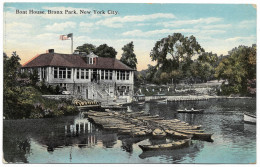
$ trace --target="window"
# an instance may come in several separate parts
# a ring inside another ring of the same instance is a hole
[[[101,80],[104,80],[104,70],[101,70]]]
[[[122,74],[122,80],[125,80],[125,71],[122,72],[123,76]]]
[[[129,79],[130,72],[128,70],[126,73],[126,80],[130,80]]]
[[[43,68],[41,68],[41,75],[42,79],[44,79],[46,75],[46,70],[43,66]]]
[[[120,71],[120,80],[123,80],[123,71]]]
[[[59,68],[59,78],[63,78],[62,79],[66,78],[66,68]]]
[[[105,79],[108,80],[108,74],[109,76],[108,70],[105,70]]]
[[[93,64],[96,64],[96,58],[93,58]]]
[[[70,80],[71,76],[71,68],[67,68],[67,78],[69,78]]]
[[[113,74],[111,69],[110,71],[109,69],[109,79],[112,80],[112,74]]]
[[[89,58],[89,64],[93,64],[93,58]]]
[[[79,78],[79,74],[80,76],[79,69],[77,69],[77,76],[76,76],[78,80]]]
[[[54,78],[57,78],[58,76],[58,68],[56,67],[54,67]]]
[[[120,80],[120,71],[117,71],[117,80]]]
[[[81,79],[84,79],[84,69],[81,69]]]
[[[85,79],[89,79],[89,71],[90,70],[86,69],[85,74]]]
[[[81,91],[80,86],[79,85],[77,90],[79,94]]]

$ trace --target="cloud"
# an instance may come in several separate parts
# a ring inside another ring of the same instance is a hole
[[[11,33],[15,32],[19,32],[17,31],[21,32],[30,31],[30,29],[34,26],[31,24],[19,22],[11,22],[13,23],[8,23],[4,24],[5,31],[10,32],[8,33],[13,32]]]
[[[115,17],[109,18],[102,20],[98,21],[96,24],[98,25],[102,25],[113,28],[118,28],[123,27],[123,23],[134,22],[141,22],[154,19],[165,18],[170,19],[176,17],[172,14],[166,13],[154,13],[156,14],[144,15],[133,15],[121,17]]]
[[[211,17],[207,18],[194,19],[188,20],[179,20],[168,22],[159,23],[156,25],[163,25],[165,27],[178,27],[186,25],[190,25],[203,24],[209,24],[221,21],[224,19],[220,18],[214,17]]]
[[[98,29],[99,27],[94,24],[96,23],[86,22],[80,22],[79,26],[79,30],[82,31],[87,32],[85,31],[89,32],[93,32],[91,31]]]
[[[238,25],[237,24],[238,28],[243,29],[248,29],[254,27],[256,28],[257,23],[256,25],[256,20],[245,20],[241,21]]]
[[[124,36],[141,37],[148,37],[163,34],[171,34],[175,32],[176,33],[189,33],[187,34],[199,33],[197,34],[201,33],[209,35],[212,34],[224,33],[227,31],[221,30],[211,30],[193,29],[160,29],[160,30],[144,31],[146,32],[139,30],[128,31],[121,34]]]
[[[216,24],[214,25],[203,25],[195,26],[195,28],[210,29],[223,29],[230,28],[233,26],[230,24]]]
[[[246,41],[246,43],[250,42],[253,43],[251,44],[256,43],[256,37],[255,36],[251,36],[245,37],[238,36],[234,37],[225,39],[225,41],[230,42],[238,42],[245,43]]]
[[[51,25],[46,25],[45,28],[46,30],[51,31],[64,31],[66,29],[70,28],[74,28],[76,27],[76,23],[75,22],[67,21],[69,22],[59,23],[55,23]]]

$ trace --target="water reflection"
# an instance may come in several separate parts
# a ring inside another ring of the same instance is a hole
[[[254,159],[256,150],[256,125],[244,124],[243,119],[243,112],[255,112],[256,108],[254,99],[244,99],[242,100],[214,100],[194,102],[170,102],[166,104],[146,103],[143,105],[131,105],[127,108],[133,112],[140,111],[144,111],[153,115],[158,114],[166,119],[170,119],[177,118],[190,124],[198,125],[202,125],[206,133],[213,133],[214,143],[206,143],[202,141],[193,141],[192,147],[169,151],[144,152],[137,146],[140,144],[158,144],[168,142],[169,139],[163,140],[155,140],[147,138],[133,138],[108,131],[104,131],[90,122],[81,115],[58,118],[42,119],[18,120],[4,120],[3,137],[3,149],[5,161],[17,163],[21,162],[26,163],[34,163],[61,162],[86,162],[108,162],[125,163],[126,161],[132,163],[193,163],[200,162],[221,163],[224,155],[221,151],[225,151],[233,163],[245,162],[246,158],[250,159]],[[190,108],[195,106],[199,109],[204,109],[204,114],[195,114],[177,113],[177,109]],[[213,160],[205,156],[209,150],[214,150],[214,153],[218,159]],[[114,161],[115,155],[121,156],[122,160]],[[80,159],[79,157],[85,154],[89,155]],[[106,159],[99,161],[102,156]],[[203,158],[199,157],[204,154]]]

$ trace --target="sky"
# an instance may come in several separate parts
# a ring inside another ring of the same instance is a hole
[[[85,43],[91,43],[97,47],[102,44],[106,44],[116,49],[117,53],[117,58],[120,59],[123,46],[133,41],[134,45],[134,52],[138,59],[137,70],[141,70],[146,69],[148,64],[156,64],[151,59],[149,55],[155,44],[155,42],[174,33],[181,33],[185,36],[195,36],[200,45],[208,52],[226,55],[231,49],[240,45],[250,46],[256,43],[256,6],[249,4],[187,4],[151,3],[125,4],[111,3],[107,4],[97,3],[30,3],[5,3],[3,15],[4,20],[3,35],[3,50],[9,57],[15,50],[20,57],[22,64],[26,62],[38,54],[44,53],[49,49],[53,49],[58,53],[71,53],[71,41],[67,40],[63,41],[59,40],[59,36],[64,34],[73,33],[74,49],[79,46]],[[45,11],[47,14],[29,14],[29,10],[40,11]],[[63,14],[48,14],[48,10],[57,11],[63,11]],[[79,14],[64,14],[65,10],[75,11]],[[16,10],[23,11],[27,11],[27,14],[16,14]],[[80,14],[80,10],[89,11],[91,14]],[[104,11],[105,14],[98,14],[93,12],[96,11]],[[108,11],[114,11],[109,13]]]

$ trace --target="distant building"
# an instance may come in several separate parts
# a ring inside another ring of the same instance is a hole
[[[26,71],[31,72],[35,69],[38,70],[39,77],[40,81],[44,81],[48,85],[54,86],[58,85],[75,97],[87,99],[101,100],[105,98],[126,98],[129,100],[133,96],[134,74],[134,70],[115,58],[109,58],[99,57],[92,53],[88,55],[70,54],[65,54],[55,53],[53,49],[49,49],[47,53],[41,54],[35,57],[31,60],[22,66],[22,72]]]

